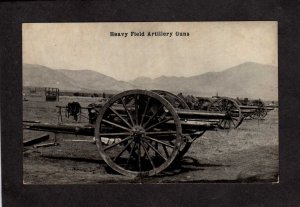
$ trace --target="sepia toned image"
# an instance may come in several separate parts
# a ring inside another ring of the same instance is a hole
[[[278,89],[278,41],[277,22],[271,21],[231,22],[166,22],[90,23],[23,23],[22,28],[23,87],[23,184],[82,184],[117,183],[279,183]]]

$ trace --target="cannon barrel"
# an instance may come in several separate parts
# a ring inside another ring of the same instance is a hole
[[[264,108],[269,111],[272,110],[274,110],[275,107],[265,106],[266,107],[256,106],[252,106],[240,105],[240,108],[243,110],[244,109],[248,110],[246,109],[251,110],[251,109],[254,110]]]
[[[274,110],[276,107],[265,106],[267,107],[265,108],[269,111]]]
[[[252,106],[244,105],[240,105],[240,108],[243,109],[255,109],[253,110],[257,109],[262,108],[264,107],[256,106]]]
[[[94,127],[90,125],[85,126],[76,124],[71,124],[73,125],[67,124],[60,124],[40,123],[30,123],[23,122],[23,129],[26,129],[36,131],[45,131],[57,133],[72,134],[89,136],[93,136],[94,134]]]
[[[180,122],[183,127],[183,130],[190,129],[195,129],[200,131],[205,130],[211,130],[216,128],[217,126],[218,128],[219,120],[214,119],[212,120],[193,120],[189,119],[187,120],[181,120]],[[174,125],[174,123],[173,121],[169,121],[164,124],[172,126]]]
[[[251,114],[255,112],[255,110],[253,109],[243,109],[242,112],[242,114]]]
[[[227,117],[228,116],[224,113],[209,112],[205,111],[192,110],[186,109],[176,109],[176,111],[180,118],[185,118],[202,119],[226,119]]]

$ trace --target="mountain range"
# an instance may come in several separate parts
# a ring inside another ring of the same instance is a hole
[[[89,70],[82,70],[52,69],[41,65],[29,64],[23,64],[23,86],[40,87],[53,87],[60,88],[60,90],[75,91],[112,91],[114,92],[132,89],[137,87],[130,83],[119,81],[115,79],[95,71]]]
[[[40,87],[56,87],[62,90],[79,91],[118,92],[131,89],[159,89],[169,91],[175,93],[183,92],[183,94],[192,94],[196,96],[210,96],[218,94],[220,96],[259,98],[270,100],[278,100],[278,71],[277,67],[269,65],[265,65],[252,62],[245,62],[245,63],[226,69],[220,72],[210,72],[199,75],[187,77],[163,76],[153,79],[146,77],[140,77],[128,82],[118,80],[92,70],[82,70],[52,69],[44,66],[31,64],[23,64],[23,86]]]

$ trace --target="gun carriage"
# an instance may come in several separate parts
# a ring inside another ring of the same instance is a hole
[[[238,123],[233,126],[236,128],[240,125],[245,118],[256,119],[262,120],[268,113],[268,111],[270,111],[274,109],[274,107],[270,107],[266,106],[264,102],[259,99],[255,100],[249,100],[241,102],[239,99],[235,99],[226,97],[213,97],[213,98],[207,109],[207,110],[212,111],[224,111],[229,110],[236,114],[236,117],[238,117],[238,121],[236,122]],[[230,127],[227,125],[223,124],[225,128]]]
[[[219,126],[219,128],[223,129],[227,129],[238,128],[241,124],[243,121],[243,117],[244,119],[240,106],[234,99],[226,97],[211,97],[213,98],[205,97],[199,97],[187,96],[185,97],[180,94],[179,94],[182,99],[185,100],[191,109],[201,111],[203,112],[208,111],[206,112],[222,113],[227,114],[227,116],[231,118],[229,119],[220,119]]]
[[[99,153],[104,161],[114,170],[124,175],[131,176],[152,176],[159,173],[167,168],[177,159],[184,155],[188,150],[194,140],[200,137],[208,130],[216,130],[222,121],[233,121],[232,117],[232,113],[224,112],[191,110],[181,98],[168,92],[160,91],[131,90],[120,93],[114,96],[105,103],[97,106],[86,108],[95,110],[97,114],[95,123],[86,125],[71,124],[58,124],[36,123],[23,122],[24,129],[44,131],[48,131],[56,133],[61,133],[82,135],[94,137]]]
[[[240,101],[239,99],[235,99],[227,97],[214,96],[210,98],[208,97],[198,97],[194,98],[193,96],[181,96],[181,99],[185,100],[189,106],[191,108],[195,110],[206,111],[218,112],[222,112],[228,114],[228,116],[231,116],[231,120],[220,120],[219,127],[223,129],[228,129],[235,128],[239,127],[245,118],[258,119],[263,119],[267,115],[268,111],[273,110],[275,107],[266,106],[260,99],[256,100],[252,100],[244,99],[244,101]]]
[[[245,99],[241,100],[237,98],[236,100],[240,107],[244,112],[244,117],[248,117],[252,119],[263,119],[268,113],[268,111],[274,110],[274,107],[266,106],[264,102],[263,101],[259,99],[254,100],[250,100],[247,98],[243,98]]]

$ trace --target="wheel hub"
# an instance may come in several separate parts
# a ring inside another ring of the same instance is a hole
[[[141,139],[141,138],[145,136],[145,129],[143,127],[139,126],[134,126],[131,131],[131,136],[133,136],[136,141]]]

